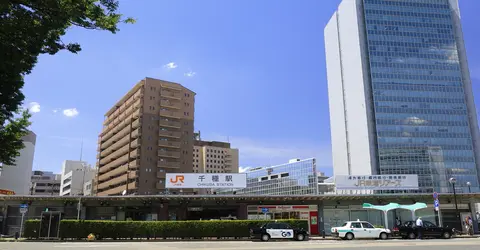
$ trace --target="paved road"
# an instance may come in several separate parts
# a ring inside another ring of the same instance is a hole
[[[377,241],[362,241],[358,240],[352,241],[333,241],[329,240],[323,241],[293,242],[295,241],[259,242],[240,241],[222,242],[124,242],[118,242],[60,243],[44,243],[22,242],[0,243],[0,250],[84,250],[88,249],[103,250],[131,250],[135,249],[148,250],[196,250],[200,249],[217,250],[299,250],[321,249],[323,250],[344,249],[350,250],[373,249],[404,250],[407,246],[409,250],[423,250],[427,248],[433,248],[436,250],[452,250],[456,249],[467,250],[479,250],[480,238],[474,239],[429,240],[399,240]]]

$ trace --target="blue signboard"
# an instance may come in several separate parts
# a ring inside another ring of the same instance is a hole
[[[436,192],[433,193],[433,197],[436,201],[438,198],[438,193]]]
[[[22,204],[21,203],[20,208],[28,208],[28,205],[26,204]]]
[[[437,211],[439,211],[439,201],[440,200],[436,199],[434,201],[434,209]]]
[[[269,209],[267,208],[262,208],[262,213],[268,213],[269,211]]]

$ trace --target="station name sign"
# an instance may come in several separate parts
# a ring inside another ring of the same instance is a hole
[[[236,174],[238,173],[230,174],[211,174],[204,173],[200,174],[186,173],[166,173],[166,188],[246,188],[246,174]]]
[[[335,185],[338,190],[397,190],[418,189],[418,175],[336,175],[335,178]]]

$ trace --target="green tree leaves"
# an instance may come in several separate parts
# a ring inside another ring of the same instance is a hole
[[[67,50],[73,53],[78,53],[81,49],[80,45],[76,43],[65,44],[61,39],[69,27],[76,26],[88,29],[103,30],[115,33],[119,30],[118,25],[122,23],[135,23],[133,18],[124,18],[121,14],[117,13],[119,4],[116,0],[9,0],[0,2],[0,130],[0,163],[10,165],[18,154],[18,152],[23,146],[21,139],[27,132],[29,113],[23,112],[21,118],[14,118],[14,114],[19,110],[25,98],[21,91],[24,84],[24,76],[30,73],[35,65],[40,54],[48,54],[53,55],[62,50]]]

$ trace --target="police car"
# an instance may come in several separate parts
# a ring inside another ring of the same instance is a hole
[[[366,221],[361,221],[351,221],[345,222],[342,226],[338,227],[332,227],[331,232],[332,236],[337,237],[348,240],[352,240],[355,238],[376,238],[384,240],[388,239],[391,233],[390,229],[379,228],[375,228],[373,225]]]
[[[250,229],[250,239],[259,239],[263,241],[267,241],[271,239],[292,239],[300,241],[304,241],[308,236],[308,232],[303,229],[296,229],[291,227],[288,223],[278,222],[270,222],[265,224],[258,228],[254,228]]]

